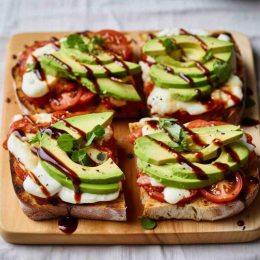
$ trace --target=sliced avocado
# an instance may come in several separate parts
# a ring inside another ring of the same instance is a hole
[[[170,88],[169,91],[170,94],[173,99],[183,101],[185,102],[195,100],[199,97],[199,98],[208,96],[211,92],[212,88],[210,85],[205,85],[205,86],[186,89],[184,88]]]
[[[101,65],[85,64],[82,63],[73,58],[62,51],[58,51],[50,55],[45,55],[43,63],[41,58],[41,63],[46,69],[46,63],[53,69],[57,69],[57,62],[59,65],[59,70],[63,68],[65,70],[65,74],[67,73],[72,74],[77,77],[78,76],[87,76],[90,71],[95,77],[107,77],[107,70],[114,76],[123,77],[132,74],[130,75],[136,74],[140,72],[140,66],[137,64],[129,62],[123,62],[128,67],[127,71],[124,66],[119,63],[121,62],[115,62],[104,65],[106,69]],[[46,59],[51,59],[47,62]],[[53,63],[54,60],[54,65]]]
[[[161,166],[150,164],[147,162],[138,159],[137,164],[139,169],[140,169],[145,173],[156,179],[159,182],[167,186],[180,188],[185,189],[193,189],[202,188],[208,186],[221,180],[225,178],[225,173],[221,169],[217,167],[214,163],[219,162],[227,165],[230,171],[236,171],[240,166],[245,164],[249,156],[249,152],[246,146],[240,142],[236,142],[229,145],[230,148],[235,151],[238,156],[240,160],[240,164],[234,161],[224,148],[221,149],[221,153],[217,160],[209,164],[192,163],[197,167],[203,171],[206,175],[208,179],[200,179],[193,170],[190,166],[184,164],[176,163],[166,164]],[[156,153],[159,155],[159,152]]]
[[[40,146],[55,157],[59,161],[68,169],[72,171],[78,176],[82,183],[97,184],[112,184],[118,182],[123,179],[123,173],[120,169],[114,162],[114,161],[110,158],[102,164],[95,167],[90,167],[81,165],[76,163],[70,159],[68,155],[64,151],[60,149],[57,143],[57,140],[53,139],[47,134],[43,134]],[[41,159],[42,166],[52,177],[58,180],[57,175],[62,175],[64,179],[69,178],[62,171],[59,167],[53,165],[49,162],[45,160],[45,161]]]
[[[71,135],[75,138],[78,139],[81,137],[78,133],[78,132],[73,129],[73,127],[82,131],[86,133],[86,134],[92,130],[96,125],[100,125],[104,127],[105,127],[111,123],[113,116],[113,112],[104,112],[102,113],[96,113],[86,114],[70,117],[63,120],[61,120],[51,126],[53,127],[65,131]],[[66,121],[68,124],[70,125],[66,125]],[[68,126],[71,125],[72,127]]]
[[[93,55],[88,53],[83,52],[78,49],[68,47],[67,44],[64,43],[66,42],[62,42],[61,45],[61,50],[66,54],[69,56],[73,57],[77,60],[83,63],[90,64],[97,64],[96,62],[96,58],[98,58],[103,64],[107,64],[113,62],[114,58],[113,56],[108,54],[108,53],[101,51],[99,51],[97,55]]]
[[[96,80],[99,87],[100,94],[106,96],[111,96],[115,98],[121,100],[119,99],[130,101],[140,101],[141,99],[134,86],[133,85],[121,82],[107,78],[100,78]],[[86,78],[81,78],[81,82],[83,86],[85,86],[91,91],[95,93],[96,93],[96,89],[94,83],[88,79]]]
[[[192,85],[187,81],[183,79],[180,75],[176,75],[172,73],[166,72],[160,64],[156,64],[151,66],[149,73],[150,76],[157,86],[164,88],[185,88],[198,87],[208,85],[208,83],[209,79],[205,76],[192,78]],[[210,77],[210,81],[214,81],[215,77],[214,75]]]
[[[119,190],[120,186],[119,182],[114,183],[104,184],[95,184],[82,182],[80,185],[80,191],[95,194],[107,194],[115,192]],[[61,185],[73,190],[74,188],[72,181],[68,178],[65,178],[63,173],[58,170],[54,166],[44,161],[40,162],[42,166],[48,173],[48,174],[61,184]]]
[[[187,142],[189,149],[193,152],[186,152],[182,154],[182,156],[192,162],[197,162],[202,159],[207,160],[214,158],[217,154],[220,147],[218,143],[214,143],[214,140],[219,140],[224,146],[238,140],[243,136],[243,132],[238,127],[231,125],[225,125],[223,126],[213,127],[197,128],[191,129],[194,133],[198,134],[199,138],[208,146],[204,147],[197,146],[189,135]],[[162,147],[153,140],[152,140],[146,136],[144,136],[137,139],[135,143],[134,151],[138,158],[145,162],[160,165],[167,163],[175,163],[177,160],[177,153],[173,152]],[[158,133],[150,134],[149,136],[154,139],[160,141],[173,149],[176,145],[166,132],[160,132]],[[200,157],[197,157],[195,152],[200,151]]]
[[[175,35],[177,36],[167,37],[161,37],[152,39],[147,42],[143,47],[143,51],[146,55],[157,56],[163,55],[167,54],[167,50],[163,44],[163,42],[166,38],[171,39],[173,40],[173,44],[177,45],[177,49],[178,51],[178,46],[181,48],[196,49],[198,48],[203,49],[199,40],[192,36],[186,35]],[[207,48],[212,50],[214,52],[212,53],[217,53],[231,51],[234,47],[233,43],[227,41],[223,41],[213,37],[207,36],[198,36],[207,46]]]

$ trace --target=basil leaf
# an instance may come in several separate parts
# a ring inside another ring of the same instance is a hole
[[[176,143],[175,145],[174,143],[170,146],[177,151],[181,152],[182,151],[187,150],[188,147],[187,142],[187,135],[183,128],[178,124],[175,122],[178,120],[174,119],[160,119],[159,122],[159,126],[165,130],[174,140]]]
[[[214,73],[216,76],[221,82],[225,80],[229,77],[230,73],[230,68],[227,63],[227,62],[222,61],[220,60],[216,60],[213,65],[213,69]]]
[[[105,45],[105,41],[104,38],[103,38],[100,36],[94,36],[91,40],[92,43],[96,45],[103,46]]]
[[[155,220],[148,218],[142,217],[141,220],[141,224],[144,229],[151,230],[155,228],[157,226],[157,222]]]
[[[90,164],[91,160],[87,153],[83,150],[85,149],[81,149],[77,151],[73,151],[71,157],[71,159],[75,162],[86,166]]]
[[[68,134],[63,134],[59,136],[57,140],[58,145],[63,151],[67,152],[71,152],[73,148],[75,139],[72,136]]]
[[[205,62],[210,60],[213,56],[213,53],[211,49],[209,49],[203,57],[203,61],[205,61]]]
[[[169,53],[175,50],[176,48],[176,46],[171,39],[167,38],[161,41],[161,42],[164,47],[165,47],[166,51],[166,53]]]
[[[30,144],[36,143],[40,143],[42,137],[42,133],[41,132],[37,132],[35,136],[32,137],[29,141]]]
[[[66,40],[66,43],[69,48],[76,48],[83,52],[88,52],[88,45],[86,44],[85,43],[81,36],[78,34],[72,34],[68,36]]]
[[[88,146],[93,142],[95,138],[99,138],[103,137],[104,133],[105,135],[105,132],[104,128],[100,125],[96,125],[98,126],[95,126],[93,130],[87,134],[86,138],[87,140],[86,146]]]

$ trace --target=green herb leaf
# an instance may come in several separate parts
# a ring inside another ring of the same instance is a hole
[[[206,53],[203,58],[203,62],[204,60],[205,62],[210,60],[213,56],[213,53],[211,49],[209,49]]]
[[[71,159],[75,162],[86,166],[90,164],[91,160],[87,153],[83,150],[85,149],[81,149],[77,151],[73,151],[71,157]]]
[[[101,152],[97,155],[96,159],[97,157],[97,160],[101,161],[105,161],[106,157],[107,159],[107,154],[102,152]]]
[[[70,134],[63,134],[59,136],[57,140],[58,145],[63,151],[67,152],[71,152],[73,148],[75,140]]]
[[[216,60],[213,65],[213,67],[214,73],[219,80],[219,81],[223,82],[223,81],[227,80],[228,76],[229,78],[230,72],[230,66],[228,66],[228,63],[220,60]]]
[[[157,222],[155,220],[148,218],[142,217],[141,220],[141,224],[144,229],[151,230],[155,228],[157,226]]]
[[[92,43],[96,45],[103,46],[105,45],[105,41],[104,38],[103,38],[100,36],[94,36],[91,40]]]
[[[255,106],[256,103],[255,102],[252,98],[248,97],[247,97],[245,102],[245,106],[246,108],[250,108],[254,106]]]
[[[174,119],[160,119],[159,122],[159,126],[167,131],[168,133],[174,140],[177,144],[170,146],[178,151],[188,150],[187,149],[187,135],[183,128],[178,124],[175,122],[178,120]]]
[[[35,64],[34,63],[30,63],[28,64],[27,65],[27,72],[30,72],[35,70]]]
[[[99,138],[103,137],[104,133],[105,135],[105,132],[104,128],[100,125],[96,125],[98,126],[95,126],[93,130],[87,134],[86,138],[87,140],[86,146],[88,146],[93,142],[95,138]]]
[[[162,45],[165,47],[166,51],[166,53],[170,53],[176,49],[176,46],[172,40],[168,38],[167,38],[162,41]]]
[[[39,143],[39,145],[42,137],[42,133],[41,132],[37,132],[35,136],[32,137],[29,141],[30,144],[37,143]]]
[[[83,52],[88,52],[88,47],[87,45],[79,34],[72,34],[68,36],[66,40],[66,44],[67,44],[69,48],[74,48],[78,49]]]

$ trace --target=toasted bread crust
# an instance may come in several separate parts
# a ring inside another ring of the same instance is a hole
[[[126,209],[124,197],[123,192],[116,200],[109,202],[103,202],[91,204],[86,204],[80,205],[65,203],[58,199],[56,200],[44,200],[38,199],[25,191],[23,187],[23,180],[16,174],[14,164],[19,163],[15,157],[10,153],[10,166],[12,178],[14,189],[19,200],[21,206],[25,214],[30,218],[34,220],[43,220],[57,218],[65,216],[71,216],[79,218],[92,219],[102,220],[121,221],[126,221]]]
[[[207,199],[199,195],[189,202],[183,205],[179,204],[174,204],[162,203],[150,197],[145,190],[141,186],[140,191],[140,195],[144,210],[143,211],[143,215],[150,218],[155,219],[189,219],[199,221],[204,220],[209,221],[213,221],[222,219],[236,215],[243,211],[247,207],[253,202],[259,190],[259,183],[257,184],[249,183],[247,189],[243,198],[238,198],[233,201],[227,203],[219,204],[208,201]],[[259,179],[259,171],[255,163],[248,168],[247,176],[253,176]]]

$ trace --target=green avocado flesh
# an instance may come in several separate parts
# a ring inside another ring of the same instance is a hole
[[[57,139],[55,139],[46,133],[43,133],[39,147],[43,156],[39,155],[41,164],[48,174],[62,185],[70,189],[74,189],[73,180],[80,180],[80,188],[81,192],[86,192],[96,194],[109,194],[118,191],[120,187],[120,182],[124,177],[123,173],[113,160],[109,158],[102,163],[96,166],[87,166],[76,163],[68,156],[68,154],[59,147]],[[52,125],[52,127],[65,131],[76,138],[80,138],[80,136],[73,133],[74,129],[78,129],[87,134],[92,131],[95,126],[100,125],[104,127],[111,123],[113,113],[109,112],[105,112],[103,113],[88,114],[71,117],[58,122]],[[91,153],[98,154],[98,150],[90,146],[85,150],[87,154]],[[65,120],[69,125],[64,124]]]
[[[112,121],[113,116],[113,112],[102,112],[104,113],[99,113],[85,114],[77,116],[70,117],[63,120],[61,120],[51,126],[57,129],[63,130],[65,131],[76,139],[78,139],[81,137],[77,131],[77,129],[78,129],[86,133],[86,134],[92,130],[96,125],[100,125],[104,127],[108,126]]]
[[[143,47],[144,54],[151,56],[156,62],[156,64],[152,65],[149,71],[149,75],[157,87],[165,88],[169,89],[173,98],[182,101],[188,101],[197,100],[202,97],[206,97],[210,95],[214,88],[225,82],[229,78],[231,73],[232,59],[234,52],[234,48],[233,43],[227,41],[223,41],[213,37],[207,36],[198,36],[200,40],[193,36],[189,35],[176,35],[178,36],[166,37],[160,37],[149,40]],[[225,73],[220,73],[219,68],[225,66]],[[165,46],[169,45],[170,44],[171,48],[169,51]]]
[[[42,68],[48,75],[75,80],[79,82],[91,91],[98,94],[113,97],[117,99],[135,101],[140,101],[140,97],[136,90],[134,85],[130,83],[126,83],[121,79],[126,79],[131,75],[135,75],[141,72],[140,66],[138,64],[122,60],[119,56],[114,55],[101,49],[90,52],[84,52],[77,48],[68,47],[63,41],[59,50],[52,54],[47,54],[41,57],[40,58],[40,63]],[[97,93],[97,88],[101,92]],[[84,41],[88,41],[85,38]]]
[[[191,129],[198,139],[203,142],[203,146],[198,145],[190,133],[187,133],[187,143],[188,151],[178,151],[176,147],[178,146],[166,132],[160,132],[141,137],[136,140],[134,148],[135,153],[138,159],[137,164],[139,169],[166,186],[187,189],[195,189],[205,187],[225,178],[225,174],[230,171],[235,171],[246,164],[249,154],[249,150],[239,139],[244,135],[239,126],[228,125],[217,126]],[[236,157],[234,160],[234,153]]]

